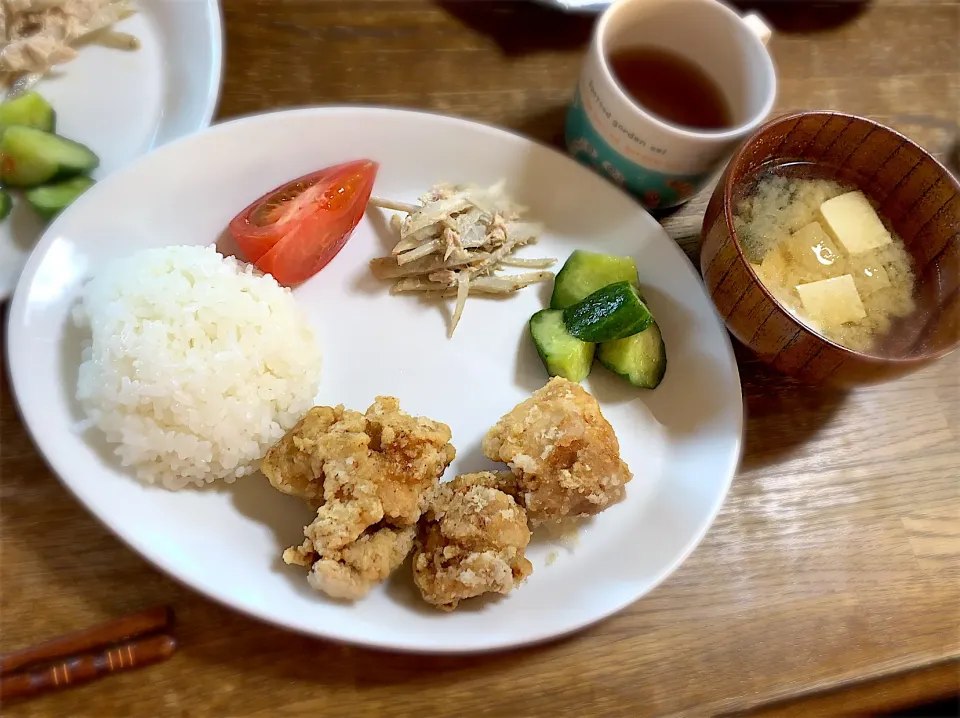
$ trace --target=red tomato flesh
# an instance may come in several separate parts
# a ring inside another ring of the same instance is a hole
[[[263,272],[270,274],[283,285],[295,285],[313,276],[332,260],[344,245],[364,214],[373,186],[379,165],[371,160],[358,160],[318,171],[293,180],[262,196],[246,208],[230,222],[229,229],[245,258]]]

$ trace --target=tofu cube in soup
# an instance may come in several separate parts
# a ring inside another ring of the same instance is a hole
[[[892,242],[892,237],[865,195],[860,190],[840,195],[822,203],[820,207],[820,216],[824,227],[849,254],[854,255],[882,247]]]
[[[824,328],[834,327],[864,318],[866,314],[852,275],[846,274],[841,276],[809,283],[797,285],[796,288],[805,310],[811,318]]]
[[[787,265],[786,258],[783,252],[780,244],[776,244],[764,255],[763,259],[756,270],[759,277],[763,283],[769,286],[775,286],[781,283],[786,276],[787,272]]]
[[[796,268],[813,279],[828,278],[831,267],[838,261],[839,253],[836,246],[819,222],[811,222],[792,234],[786,242],[785,249],[796,264]]]
[[[859,292],[862,297],[868,296],[877,291],[891,286],[889,275],[883,266],[878,262],[876,263],[869,263],[858,271],[854,278]]]

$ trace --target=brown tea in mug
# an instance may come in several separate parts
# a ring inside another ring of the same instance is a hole
[[[610,54],[608,61],[616,80],[623,90],[639,105],[669,123],[699,130],[716,130],[730,128],[733,124],[732,114],[726,98],[714,80],[696,64],[677,54],[660,48],[638,46],[619,49]]]

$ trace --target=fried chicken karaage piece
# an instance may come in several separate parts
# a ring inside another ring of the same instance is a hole
[[[351,417],[359,417],[358,412],[346,412],[340,407],[317,406],[313,408],[279,441],[269,450],[261,462],[261,470],[278,491],[303,499],[316,510],[323,502],[322,458],[318,461],[312,449],[325,438],[333,425],[343,420],[345,412]],[[353,431],[360,433],[365,429],[359,422]],[[345,424],[337,428],[345,434],[347,428]]]
[[[519,501],[524,506],[533,525],[596,514],[624,498],[626,484],[633,476],[620,457],[618,440],[609,422],[603,417],[596,399],[577,384],[556,376],[547,384],[500,419],[483,440],[483,453],[492,460],[507,463],[515,475]]]
[[[480,472],[456,477],[453,481],[441,484],[434,490],[430,506],[422,517],[413,562],[414,579],[425,601],[443,610],[453,611],[462,600],[488,593],[506,594],[533,572],[532,564],[523,556],[530,539],[526,513],[513,497],[496,487],[510,483],[509,473]]]
[[[311,534],[312,524],[304,528],[307,538],[302,546],[287,548],[283,554],[283,560],[289,564],[299,565],[309,569],[307,581],[314,588],[336,599],[355,600],[366,595],[372,587],[384,580],[401,565],[413,547],[416,534],[416,527],[395,528],[387,526],[374,530],[369,530],[341,550],[330,550],[322,557],[314,549],[315,544]]]
[[[305,542],[284,552],[284,561],[310,567],[310,584],[336,598],[359,598],[401,564],[413,545],[414,527],[426,505],[428,494],[455,456],[449,426],[421,417],[413,417],[401,411],[396,398],[379,396],[365,414],[338,407],[315,407],[266,454],[260,468],[277,490],[301,498],[318,511],[315,520],[304,529]]]

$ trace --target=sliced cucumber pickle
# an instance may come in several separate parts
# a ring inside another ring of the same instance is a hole
[[[529,323],[531,334],[538,353],[550,376],[559,376],[578,383],[587,377],[591,369],[595,351],[595,344],[581,341],[568,332],[564,324],[562,310],[544,309],[534,314]]]
[[[0,177],[6,185],[25,187],[37,186],[55,180],[88,173],[98,166],[99,158],[86,146],[53,134],[29,127],[13,126],[6,129],[0,139]]]
[[[95,184],[94,180],[86,176],[78,176],[55,184],[45,185],[28,190],[25,194],[26,200],[37,213],[46,220],[51,219],[72,203],[84,192]]]
[[[576,250],[568,258],[556,277],[550,307],[556,309],[564,309],[577,303],[606,285],[626,280],[639,289],[637,266],[632,258]]]
[[[4,190],[0,189],[0,221],[4,220],[11,212],[13,204],[12,196]]]
[[[654,389],[660,384],[665,374],[667,363],[666,350],[659,327],[654,321],[647,329],[634,335],[615,341],[601,344],[596,355],[603,366],[626,379],[633,385],[642,388]]]
[[[576,304],[563,310],[563,317],[566,328],[574,337],[586,342],[607,342],[630,336],[646,329],[653,321],[652,315],[642,300],[636,287],[630,281],[621,281],[603,287]]]
[[[37,92],[29,92],[13,99],[0,103],[0,133],[10,126],[25,126],[48,132],[53,132],[55,128],[55,112],[51,105]]]

